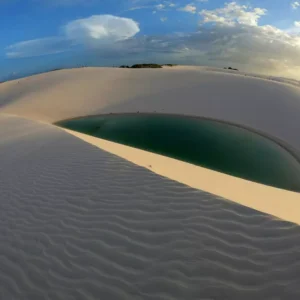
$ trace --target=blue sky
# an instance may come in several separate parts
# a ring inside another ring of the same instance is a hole
[[[231,1],[212,0],[178,1],[140,0],[0,0],[0,24],[1,28],[0,51],[0,80],[17,74],[21,75],[61,67],[70,67],[84,64],[106,66],[148,61],[224,66],[233,65],[245,70],[284,75],[292,77],[300,77],[300,1],[267,0]]]

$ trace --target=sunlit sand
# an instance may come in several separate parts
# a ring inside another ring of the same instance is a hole
[[[295,286],[300,268],[297,263],[300,238],[300,194],[238,178],[178,160],[58,127],[52,124],[58,121],[75,117],[100,114],[145,112],[196,116],[220,120],[251,128],[271,136],[290,147],[297,156],[300,150],[299,132],[300,122],[300,89],[292,82],[277,82],[268,79],[200,67],[177,66],[156,70],[149,69],[138,70],[111,68],[84,68],[51,72],[0,84],[0,132],[1,252],[2,258],[0,278],[7,285],[2,294],[27,299],[37,297],[69,299],[71,290],[75,299],[98,299],[105,296],[110,299],[155,299],[193,299],[197,298],[218,299],[224,295],[231,299],[297,299],[300,295],[299,288]]]

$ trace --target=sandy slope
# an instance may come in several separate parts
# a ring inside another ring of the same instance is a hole
[[[292,85],[244,76],[196,67],[179,67],[160,70],[126,70],[103,68],[86,68],[53,72],[0,84],[0,188],[1,192],[0,211],[0,298],[7,299],[191,299],[298,299],[300,295],[300,267],[298,263],[300,254],[300,226],[273,218],[262,211],[300,224],[300,195],[263,186],[141,151],[101,140],[76,133],[76,137],[60,129],[45,123],[83,115],[116,112],[154,112],[175,113],[211,117],[249,126],[281,139],[300,151],[300,141],[298,131],[300,127],[300,89]],[[205,192],[203,189],[258,210],[247,208]],[[33,120],[9,116],[1,113],[16,114]],[[157,174],[177,180],[172,181]],[[188,176],[193,170],[195,177]]]
[[[222,197],[240,204],[288,221],[300,224],[300,194],[256,183],[231,176],[184,162],[146,151],[123,145],[70,130],[65,131],[83,140],[104,150],[114,154],[138,165],[148,169],[155,173],[197,189]]]
[[[254,128],[286,141],[293,146],[300,149],[300,141],[298,131],[300,127],[300,89],[294,86],[242,75],[227,74],[222,72],[208,71],[200,67],[177,67],[154,70],[144,69],[140,70],[109,68],[87,68],[57,71],[38,75],[15,81],[5,83],[0,85],[0,112],[10,113],[51,122],[83,115],[116,112],[155,112],[175,113],[210,117],[234,122]]]
[[[13,117],[0,116],[0,188],[1,192],[0,211],[0,298],[29,300],[36,299],[98,299],[166,299],[170,300],[181,299],[247,300],[260,299],[300,299],[300,285],[300,227],[287,222],[275,220],[260,212],[240,206],[217,197],[164,178],[82,141],[53,126]]]

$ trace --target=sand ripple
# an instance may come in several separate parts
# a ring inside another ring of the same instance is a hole
[[[0,188],[1,192],[0,213],[0,299],[64,299],[156,299],[172,300],[179,299],[221,299],[300,299],[300,227],[274,218],[161,177],[90,145],[53,127],[15,118],[0,117]],[[9,127],[9,137],[5,131]]]

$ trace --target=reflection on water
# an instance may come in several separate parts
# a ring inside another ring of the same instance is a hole
[[[300,164],[289,152],[273,141],[249,130],[221,122],[206,119],[154,114],[114,114],[110,115],[93,116],[57,122],[57,125],[97,137],[157,153],[238,177],[265,184],[293,191],[300,191]]]

